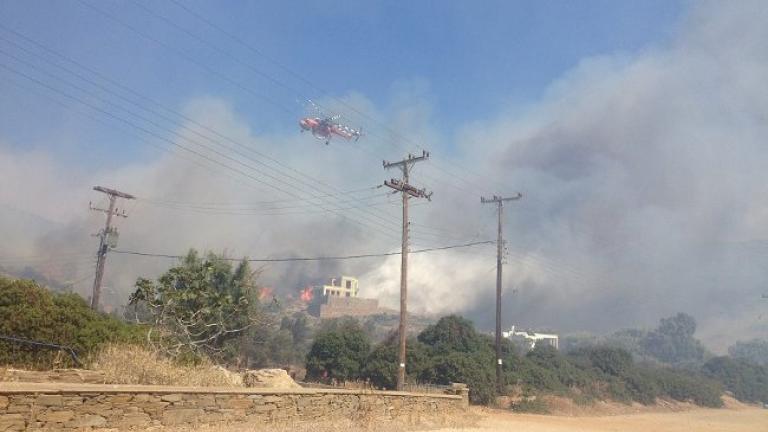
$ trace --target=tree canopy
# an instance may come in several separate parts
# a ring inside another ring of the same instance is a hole
[[[307,378],[326,381],[334,379],[339,380],[352,380],[360,378],[365,367],[365,362],[370,350],[370,342],[368,337],[356,320],[348,319],[349,320],[334,321],[323,329],[317,334],[308,354],[306,360]]]
[[[195,250],[191,250],[179,265],[171,268],[154,281],[139,277],[136,283],[136,289],[129,299],[130,304],[146,309],[151,328],[148,340],[162,348],[168,354],[176,357],[189,354],[196,355],[204,354],[213,357],[220,357],[231,353],[226,353],[226,343],[250,328],[264,322],[264,315],[261,310],[255,285],[256,273],[251,270],[248,261],[244,259],[233,268],[231,262],[211,252],[202,259]]]

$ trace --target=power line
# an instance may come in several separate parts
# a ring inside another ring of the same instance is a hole
[[[291,112],[280,103],[253,90],[234,79],[202,63],[183,52],[162,41],[139,30],[134,26],[84,0],[77,0],[82,4],[126,28],[140,36],[157,44],[214,75],[225,80],[231,84],[283,109],[284,111]],[[168,23],[194,39],[231,58],[279,86],[292,91],[299,96],[306,99],[302,93],[273,77],[259,70],[253,66],[239,59],[227,51],[205,40],[167,18],[158,14],[142,5],[140,5],[146,12]],[[389,134],[411,143],[423,151],[425,149],[390,127],[340,99],[333,97],[336,101],[350,110],[381,128],[387,130]],[[444,172],[448,179],[461,178],[436,165],[437,170]],[[395,148],[406,149],[392,141],[387,142]],[[464,179],[466,183],[474,186],[478,184]],[[328,93],[319,88],[322,93]],[[460,168],[461,166],[451,163]]]
[[[236,204],[232,203],[226,206],[216,205],[203,205],[191,203],[184,204],[179,203],[159,201],[148,199],[140,199],[149,204],[172,208],[185,209],[204,210],[221,211],[225,212],[230,211],[252,211],[256,212],[261,211],[271,211],[297,209],[315,208],[317,204],[304,202],[303,204],[288,205],[282,206],[270,206],[260,207],[258,202],[247,204]],[[372,207],[381,204],[381,198],[386,198],[390,193],[380,193],[365,197],[345,199],[337,201],[336,205],[355,203],[360,204],[370,202]],[[301,202],[306,200],[282,200],[282,202]],[[261,204],[269,204],[270,202],[266,201]],[[339,210],[344,209],[339,206]]]
[[[4,64],[0,63],[0,67],[25,78],[43,87],[60,94],[65,97],[88,107],[120,122],[128,125],[146,134],[168,143],[175,147],[180,148],[201,158],[264,185],[278,190],[300,199],[304,199],[298,194],[287,191],[280,186],[277,186],[257,177],[250,173],[241,169],[233,167],[224,163],[219,160],[210,158],[199,151],[186,147],[143,126],[137,124],[133,122],[71,94],[51,86],[25,73],[12,68]],[[343,218],[367,228],[375,230],[379,233],[388,237],[392,237],[392,233],[382,230],[375,224],[366,224],[345,214],[339,212],[338,209],[323,207],[323,205],[319,204],[317,205],[325,210],[338,214]],[[195,143],[198,145],[204,147],[225,159],[230,160],[252,170],[250,166],[217,150],[209,148],[203,144]],[[176,132],[171,132],[188,142],[196,142],[180,135]]]
[[[249,206],[277,204],[301,201],[305,200],[291,199],[286,199],[263,201],[253,201],[245,203],[223,202],[204,202],[178,201],[166,200],[155,198],[143,198],[139,197],[138,200],[156,204],[162,204],[186,206],[211,206],[227,208],[241,206]],[[381,188],[383,186],[380,185],[376,186],[354,189],[332,194],[320,195],[317,197],[328,197],[344,195],[351,195],[363,192],[367,192]],[[380,195],[371,195],[375,197]],[[366,197],[362,197],[361,199],[366,199]]]
[[[129,114],[151,124],[156,127],[162,128],[172,134],[177,136],[181,139],[193,143],[214,153],[225,159],[232,161],[255,171],[255,168],[240,161],[232,158],[200,142],[181,135],[177,132],[164,127],[153,120],[147,118],[137,114],[121,106],[115,104],[105,99],[102,99],[108,104],[113,105],[125,111]],[[173,145],[183,149],[206,159],[211,162],[224,166],[226,168],[233,169],[232,167],[226,166],[219,161],[204,157],[198,152],[193,151],[176,143],[170,141],[148,130],[111,113],[107,112],[105,113],[110,116],[139,129],[143,132],[152,135],[169,142]],[[246,174],[239,170],[234,170],[240,174],[255,180],[262,184],[272,187],[282,192],[287,193],[285,190],[266,181],[255,178]],[[229,139],[233,143],[256,153],[293,171],[297,171],[278,162],[271,158],[245,146],[233,140]],[[286,176],[289,178],[303,183],[317,189],[314,185],[317,183],[323,184],[321,181],[302,174],[310,180],[310,184],[292,176]],[[206,136],[200,134],[193,130],[192,132],[204,138],[210,142],[230,150],[232,149],[223,145],[218,141]],[[389,219],[383,218],[380,214],[362,210],[358,210],[381,220],[385,223],[392,223]],[[239,152],[235,152],[245,157],[254,162],[270,169],[275,169],[258,159],[254,159]],[[108,92],[114,94],[115,93],[92,81],[75,73],[79,78]],[[156,111],[146,109],[140,105],[121,96],[117,96],[142,109],[155,113]],[[305,190],[291,183],[281,182],[281,184],[300,190],[303,193],[307,193]],[[37,80],[15,70],[10,71],[21,75],[39,84],[43,85]],[[80,90],[96,97],[100,97],[78,86],[68,83],[70,85]],[[4,53],[20,62],[24,63],[33,68],[38,69],[34,66],[9,54]],[[104,112],[104,110],[86,103],[84,104],[99,111]],[[267,174],[261,173],[274,180],[279,181],[276,177],[268,173]],[[44,85],[46,87],[63,94],[60,90],[51,88],[50,86]],[[372,228],[378,230],[378,227],[374,224]],[[333,209],[324,209],[328,211],[335,212]],[[60,77],[53,78],[63,81]],[[280,175],[286,175],[286,174],[280,171]],[[64,93],[64,95],[71,98],[68,94]],[[311,197],[307,199],[315,199],[315,197]],[[364,206],[360,206],[357,208],[364,208]],[[298,195],[292,194],[291,195],[299,197]],[[347,218],[347,214],[342,216]],[[360,222],[352,220],[359,224]],[[166,116],[161,117],[168,119]],[[84,103],[82,100],[78,101]],[[386,233],[384,235],[390,235]]]
[[[307,85],[317,90],[323,95],[330,96],[330,92],[320,87],[299,73],[278,61],[268,56],[258,49],[190,8],[182,4],[177,0],[170,0],[176,5],[207,25],[216,30],[288,73]],[[339,98],[331,96],[333,100],[349,109],[361,117],[384,129],[399,140],[408,142],[420,150],[426,150],[404,135]],[[203,39],[199,36],[151,10],[143,5],[139,5],[149,14],[159,18],[188,35],[221,53],[233,58],[232,54]],[[244,65],[258,74],[282,87],[295,92],[302,97],[304,96],[295,89],[269,75],[238,59],[234,59],[239,63]],[[452,165],[460,171],[464,171],[474,175],[479,178],[485,180],[485,177],[445,158],[446,163]],[[440,171],[444,171],[448,178],[459,178],[475,188],[477,184],[462,178],[436,166]],[[395,141],[388,142],[395,147],[406,150]]]
[[[332,261],[358,259],[378,257],[383,257],[400,255],[403,252],[391,252],[387,253],[379,253],[337,256],[303,257],[269,258],[247,259],[244,261],[253,262],[291,262],[314,261]],[[471,247],[486,244],[492,244],[496,242],[492,241],[479,241],[469,243],[420,249],[411,251],[408,253],[425,253],[429,252]],[[112,253],[150,257],[177,259],[183,259],[185,256],[179,255],[161,254],[122,250],[111,250]],[[222,260],[240,262],[244,259],[228,258],[216,258]]]
[[[127,91],[136,96],[142,99],[147,100],[160,107],[160,108],[188,121],[205,130],[215,134],[220,137],[237,145],[259,154],[258,152],[231,139],[206,126],[196,122],[192,119],[167,108],[155,101],[132,90],[97,72],[92,69],[77,62],[68,57],[49,49],[14,30],[1,25],[7,31],[44,50],[55,55],[60,58],[63,58],[67,61],[75,65],[96,75],[100,78]],[[129,100],[122,96],[117,94],[101,85],[95,83],[91,80],[82,76],[82,75],[57,65],[57,66],[85,81],[107,92],[117,96],[131,104],[145,110],[155,113],[158,111],[148,109],[137,104],[136,102]],[[134,27],[122,22],[119,23],[142,36],[146,37],[166,48],[178,53],[178,51],[156,39],[137,31]],[[377,213],[369,211],[365,207],[367,206],[358,206],[354,208],[361,212],[386,222],[392,222],[388,219],[383,217]],[[214,140],[207,136],[201,135],[199,132],[192,130],[185,126],[186,129],[210,142],[226,148],[228,148],[219,142]],[[137,115],[130,111],[127,112],[133,116],[149,122],[155,126],[163,127],[153,121]],[[297,171],[273,159],[269,158],[269,160],[298,173]],[[110,15],[105,12],[85,2],[81,2],[103,14]],[[185,137],[185,140],[207,148],[205,145]],[[304,177],[306,177],[313,183],[322,183],[308,176],[299,173]],[[341,195],[342,191],[338,193],[332,194],[327,193],[322,196],[332,196]],[[288,177],[292,179],[304,183],[304,181],[291,176]],[[189,56],[181,55],[192,62],[195,59],[190,59]],[[263,164],[258,160],[250,159],[257,163]],[[219,73],[217,75],[225,78],[229,78]],[[109,16],[110,19],[116,20],[115,16]],[[161,116],[165,119],[171,121],[167,116]],[[127,111],[126,108],[115,105],[122,109]],[[265,166],[270,169],[275,169],[269,166]],[[311,197],[310,200],[316,199],[316,197]],[[252,166],[248,166],[250,169],[254,169]],[[339,206],[334,203],[335,208]],[[297,187],[294,185],[290,185],[288,186]],[[285,173],[281,173],[281,175],[286,175]],[[207,66],[206,69],[211,70]],[[229,81],[233,81],[230,77]],[[302,192],[307,193],[303,189]],[[330,212],[334,210],[326,210]],[[12,42],[13,43],[18,46],[16,43]]]

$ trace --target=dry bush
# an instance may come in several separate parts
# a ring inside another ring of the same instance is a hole
[[[91,368],[104,374],[107,383],[118,384],[157,385],[205,387],[241,387],[242,383],[239,376],[215,365],[208,360],[204,360],[195,365],[180,365],[168,358],[141,346],[116,344],[104,347],[93,355],[90,362]]]

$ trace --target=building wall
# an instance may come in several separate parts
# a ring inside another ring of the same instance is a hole
[[[365,316],[374,315],[381,312],[378,306],[378,300],[352,297],[342,297],[328,296],[325,300],[325,302],[320,305],[319,316],[324,319],[331,318],[336,318],[346,316]]]
[[[160,426],[195,426],[239,422],[302,422],[315,420],[356,419],[389,422],[422,419],[434,422],[446,414],[463,412],[468,407],[467,388],[455,388],[452,395],[420,394],[363,390],[307,389],[293,390],[215,389],[75,384],[4,383],[0,388],[0,431],[48,430],[52,429],[70,431],[95,428],[142,429]]]

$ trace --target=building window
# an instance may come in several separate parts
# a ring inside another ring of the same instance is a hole
[[[352,285],[351,281],[349,280],[347,280],[346,283],[346,287],[347,289],[351,289]]]

